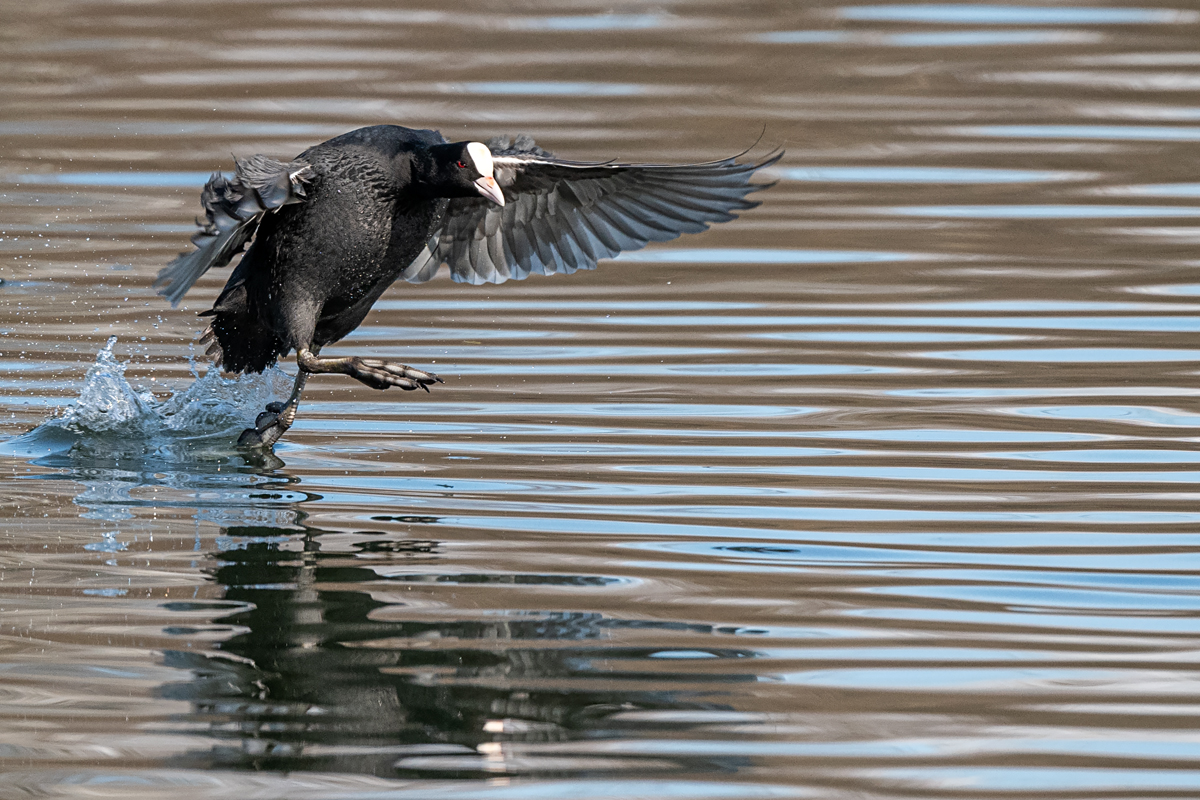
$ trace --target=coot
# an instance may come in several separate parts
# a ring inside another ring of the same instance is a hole
[[[192,240],[198,249],[180,255],[160,272],[154,286],[174,305],[209,268],[225,266],[250,243],[213,307],[201,315],[213,317],[201,340],[222,368],[231,372],[260,372],[295,349],[299,371],[289,400],[271,404],[241,436],[238,444],[270,447],[293,423],[302,389],[310,373],[344,373],[373,388],[425,389],[442,380],[429,372],[382,359],[320,356],[321,348],[342,338],[359,326],[376,300],[398,277],[416,284],[430,279],[444,263],[455,281],[479,284],[594,268],[599,260],[735,218],[732,212],[757,206],[745,196],[772,184],[750,184],[752,174],[783,156],[777,151],[756,162],[738,162],[733,158],[698,164],[670,165],[560,160],[524,136],[487,142],[447,142],[439,132],[385,125],[360,128],[312,147],[288,164],[260,155],[238,160],[233,178],[214,173],[201,193],[205,216]]]

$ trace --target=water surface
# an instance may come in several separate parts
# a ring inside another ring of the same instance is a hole
[[[1200,795],[1199,562],[1197,355],[1200,216],[1197,164],[1200,10],[1192,4],[666,4],[529,3],[508,14],[489,4],[413,7],[286,3],[161,5],[30,2],[10,30],[0,72],[0,783],[14,796],[381,798],[1190,798]],[[187,245],[205,176],[252,152],[288,158],[321,139],[376,122],[439,128],[453,140],[525,132],[564,157],[654,161],[719,159],[761,141],[788,149],[759,208],[703,234],[624,256],[591,272],[478,288],[441,281],[393,288],[337,353],[394,357],[447,378],[430,394],[376,392],[334,375],[311,382],[298,423],[271,458],[240,453],[231,442],[268,399],[285,392],[295,366],[238,381],[207,371],[194,340],[224,275],[208,275],[174,311],[149,288],[156,271]]]

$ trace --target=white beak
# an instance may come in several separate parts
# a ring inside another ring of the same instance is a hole
[[[502,191],[492,176],[486,176],[475,180],[474,183],[479,193],[502,207],[505,205],[505,199]]]

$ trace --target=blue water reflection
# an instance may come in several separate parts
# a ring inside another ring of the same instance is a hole
[[[1023,183],[1088,179],[1089,174],[1060,171],[987,168],[889,166],[873,166],[851,167],[824,166],[779,169],[774,172],[785,180],[838,183],[961,184],[992,184]]]
[[[1162,24],[1195,22],[1200,16],[1196,12],[1156,8],[1120,7],[1075,7],[1069,6],[929,4],[843,6],[836,11],[842,19],[897,22],[918,22],[956,24],[990,24],[1013,25],[1059,24]]]
[[[1012,138],[1134,141],[1200,141],[1200,127],[1187,126],[1070,124],[1022,124],[1018,125],[987,125],[955,127],[945,130],[958,135]]]
[[[1039,609],[1053,613],[1068,609],[1101,609],[1111,612],[1123,612],[1138,614],[1148,611],[1168,612],[1200,612],[1200,595],[1190,594],[1145,593],[1143,589],[1135,591],[1108,591],[1022,586],[983,586],[977,585],[945,586],[929,585],[898,588],[890,587],[883,591],[907,596],[983,604],[988,603],[1011,607],[1024,613],[1036,613]]]
[[[848,44],[865,46],[928,47],[998,47],[1018,45],[1074,44],[1092,43],[1102,39],[1098,34],[1082,31],[1048,30],[983,30],[933,31],[898,33],[822,30],[797,30],[793,31],[779,31],[756,35],[754,40],[771,44]]]
[[[927,357],[959,360],[1052,363],[1174,362],[1186,362],[1200,360],[1200,351],[1174,349],[1081,347],[1073,348],[1042,348],[1032,347],[1025,349],[995,350],[969,350],[954,352],[927,352],[922,355]]]
[[[691,315],[668,316],[652,315],[558,318],[567,322],[629,326],[657,326],[813,328],[827,326],[853,326],[868,329],[860,332],[819,332],[834,339],[843,335],[850,341],[858,341],[852,337],[884,337],[890,333],[878,329],[897,328],[1011,329],[1047,331],[1128,331],[1195,332],[1200,326],[1193,314],[1164,313],[1157,316],[1042,316],[1037,313],[1048,310],[1062,310],[1064,305],[1078,305],[1078,311],[1126,310],[1137,306],[1116,303],[1070,304],[1039,304],[1034,300],[1016,306],[993,303],[920,303],[906,304],[914,310],[978,312],[1025,310],[1029,316],[860,316],[764,314],[760,316],[722,315],[695,316]],[[810,330],[791,331],[779,330],[742,334],[748,338],[788,341],[806,341],[818,333]],[[892,342],[919,341],[905,338],[911,332],[902,330]],[[947,331],[946,336],[989,336]],[[1186,311],[1184,307],[1174,306],[1166,311]]]
[[[467,91],[482,94],[542,96],[581,96],[622,97],[642,94],[646,92],[646,87],[638,84],[566,81],[487,81],[485,82],[471,82],[463,85]]]
[[[1038,417],[1049,417],[1058,419],[1097,420],[1143,425],[1181,427],[1200,427],[1200,414],[1169,408],[1127,405],[1115,406],[1081,404],[1065,406],[1040,406],[1009,409],[1008,413]]]
[[[973,767],[969,769],[941,766],[920,769],[888,768],[878,771],[879,778],[904,786],[914,792],[937,791],[948,785],[960,787],[964,790],[993,792],[1042,793],[1053,791],[1122,793],[1159,791],[1185,791],[1191,794],[1200,793],[1200,770],[1176,769],[1154,771],[1134,768],[1122,768],[1106,763],[1102,766],[1078,766],[1066,768],[1024,766],[1016,767]]]
[[[518,17],[509,22],[510,27],[519,29],[557,31],[628,31],[653,29],[666,24],[670,18],[666,15],[657,13],[629,14],[608,13],[593,15],[573,15],[538,17]]]
[[[623,253],[614,260],[624,262],[657,263],[759,264],[810,264],[891,262],[919,259],[921,255],[913,253],[878,251],[835,251],[800,249],[736,248],[671,248],[639,250]]]
[[[1200,207],[1174,206],[1130,206],[1097,204],[1093,205],[972,205],[950,206],[907,206],[888,209],[888,213],[906,216],[978,219],[1122,219],[1200,217]]]
[[[1140,185],[1121,187],[1111,187],[1104,190],[1104,194],[1123,194],[1158,197],[1200,197],[1200,183],[1177,183],[1173,184]]]
[[[1049,484],[1179,484],[1178,491],[1190,490],[1189,485],[1200,481],[1200,472],[1159,470],[1133,471],[1110,470],[1080,471],[1060,469],[1036,470],[1016,467],[1006,468],[911,466],[797,466],[784,463],[758,466],[731,464],[715,464],[699,467],[686,464],[662,463],[620,467],[619,471],[640,472],[658,475],[682,474],[724,476],[743,475],[773,475],[803,478],[837,478],[847,480],[917,482],[926,481],[950,484],[992,483],[997,482],[1013,483],[1024,482],[1033,486]],[[997,512],[995,519],[1026,519],[1032,522],[1119,522],[1131,524],[1162,522],[1188,523],[1200,518],[1192,512],[1164,512],[1142,511],[1114,512],[1069,512],[1027,511],[1011,513]]]
[[[207,172],[75,172],[73,173],[29,173],[14,175],[0,175],[0,183],[11,183],[15,185],[55,185],[111,187],[168,187],[201,186],[211,175]]]

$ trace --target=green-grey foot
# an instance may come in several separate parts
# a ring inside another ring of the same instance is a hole
[[[380,359],[355,357],[351,359],[348,365],[348,371],[351,376],[372,388],[381,389],[396,387],[409,391],[420,388],[428,391],[429,385],[445,382],[434,374],[405,365]]]
[[[291,426],[284,424],[284,419],[288,416],[294,418],[294,414],[290,415],[282,415],[286,405],[278,402],[273,402],[267,406],[267,410],[260,413],[255,420],[255,426],[244,430],[238,440],[238,446],[259,447],[272,447]]]

